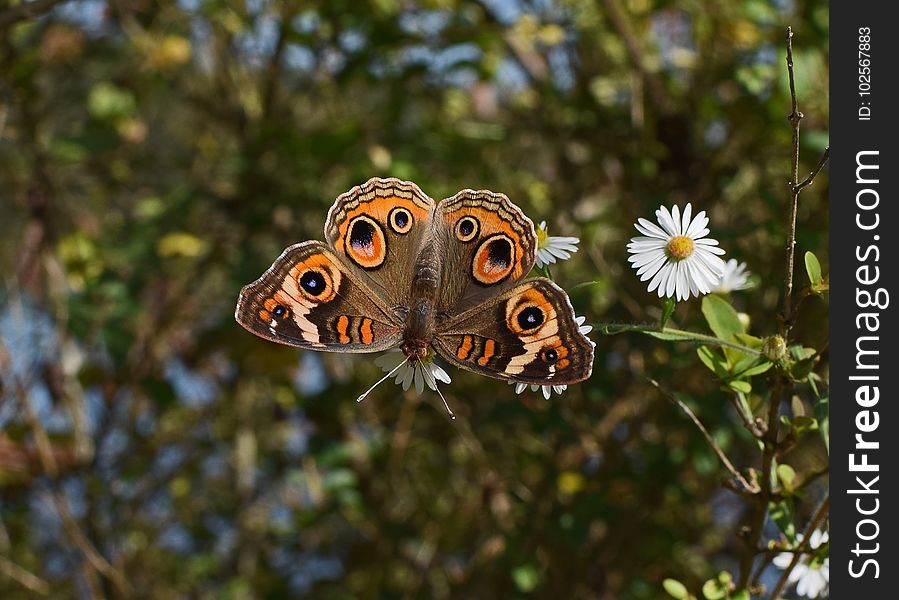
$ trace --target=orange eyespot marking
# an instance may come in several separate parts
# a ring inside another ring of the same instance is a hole
[[[485,343],[484,350],[482,355],[477,361],[479,365],[483,366],[487,365],[491,357],[493,357],[495,350],[495,341],[492,339],[487,339]]]
[[[508,329],[517,335],[535,336],[539,333],[546,323],[555,319],[555,312],[547,298],[536,289],[529,289],[518,296],[513,298],[507,303],[506,314],[506,320]]]
[[[357,264],[365,269],[375,269],[382,265],[386,256],[386,241],[380,224],[367,215],[361,215],[356,217],[350,222],[344,242],[346,254]]]
[[[325,254],[317,254],[309,257],[292,268],[289,276],[294,280],[297,290],[302,297],[295,298],[302,301],[304,299],[313,305],[327,303],[334,299],[340,287],[341,275]],[[282,305],[289,306],[291,295],[280,289],[275,295],[275,299]]]
[[[406,234],[411,230],[414,220],[410,211],[404,207],[398,206],[391,210],[388,217],[388,224],[393,231],[399,234]]]
[[[460,360],[464,360],[468,359],[473,347],[473,340],[471,335],[465,335],[459,347],[457,348],[456,355]]]
[[[458,240],[464,242],[468,242],[476,238],[480,231],[480,223],[474,216],[466,215],[459,219],[456,223],[454,230]]]
[[[349,318],[345,315],[341,315],[338,319],[336,326],[337,331],[339,335],[339,343],[350,343],[351,339],[347,334],[347,332],[349,325]]]
[[[259,311],[258,315],[261,320],[267,323],[271,321],[272,317],[271,313],[270,313],[264,309]]]
[[[373,342],[372,319],[368,318],[363,318],[360,325],[359,330],[360,338],[363,344],[370,344]]]
[[[492,285],[500,282],[507,278],[515,266],[515,247],[510,237],[504,234],[498,234],[489,237],[482,242],[475,253],[472,264],[472,273],[477,281],[485,285]]]

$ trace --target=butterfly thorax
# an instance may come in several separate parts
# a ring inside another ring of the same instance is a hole
[[[428,244],[420,251],[416,261],[415,274],[412,281],[409,309],[404,325],[401,349],[408,358],[412,361],[424,359],[428,353],[428,348],[433,338],[436,327],[436,299],[440,281],[438,255],[433,244]]]

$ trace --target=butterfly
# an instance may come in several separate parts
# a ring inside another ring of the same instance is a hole
[[[437,203],[413,183],[392,178],[373,178],[338,197],[328,213],[324,228],[325,242],[307,241],[288,247],[260,278],[241,289],[235,315],[237,322],[257,336],[286,345],[321,351],[372,353],[399,347],[411,366],[436,354],[448,363],[462,369],[511,382],[544,385],[566,385],[582,381],[592,374],[593,344],[580,330],[566,292],[546,277],[522,281],[536,262],[537,237],[532,221],[502,193],[466,189]]]

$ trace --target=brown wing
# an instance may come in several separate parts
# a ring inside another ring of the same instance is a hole
[[[321,242],[309,241],[289,247],[259,279],[241,289],[235,315],[237,322],[257,336],[283,344],[317,350],[349,352],[376,352],[395,347],[401,340],[401,325],[361,278],[355,274],[331,251]]]
[[[415,259],[430,230],[435,204],[416,184],[392,178],[387,179],[374,178],[339,196],[330,210],[325,225],[325,238],[333,250],[355,268],[363,270],[375,291],[394,307],[407,305],[414,273]]]
[[[475,304],[484,302],[510,288],[528,274],[535,263],[537,240],[533,224],[523,212],[504,195],[488,191],[464,190],[438,204],[435,227],[438,238],[438,246],[444,258],[442,281],[437,304],[438,311],[452,316],[461,313]]]
[[[565,292],[548,279],[540,278],[523,283],[482,305],[473,308],[443,324],[439,327],[433,343],[434,348],[443,359],[456,366],[492,377],[518,382],[545,385],[572,384],[588,378],[592,371],[594,343],[578,330],[574,311]]]

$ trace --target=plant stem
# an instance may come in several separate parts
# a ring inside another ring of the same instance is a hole
[[[759,491],[757,486],[750,484],[740,472],[736,468],[708,431],[692,410],[682,401],[675,396],[670,392],[662,388],[658,382],[648,377],[647,380],[672,402],[678,406],[693,422],[700,431],[707,442],[724,466],[739,483],[742,487],[744,491],[750,494],[754,494]]]
[[[803,534],[803,539],[799,544],[792,552],[793,554],[791,562],[783,572],[769,598],[769,600],[779,600],[788,583],[790,574],[798,563],[805,547],[810,543],[811,536],[828,514],[829,504],[829,495],[827,495],[819,506],[805,530]]]

